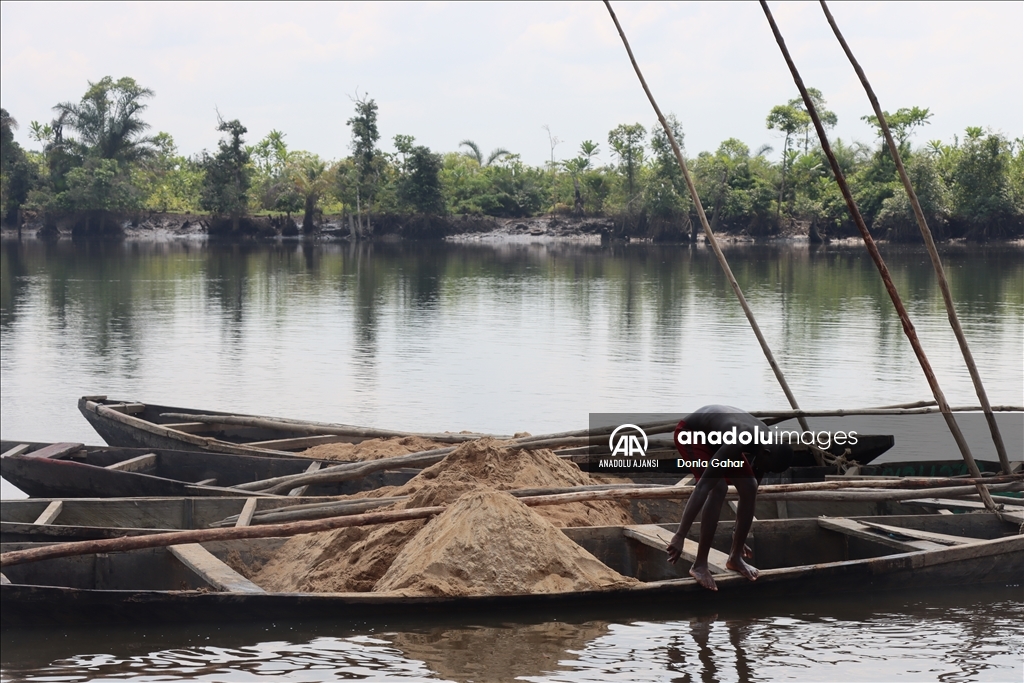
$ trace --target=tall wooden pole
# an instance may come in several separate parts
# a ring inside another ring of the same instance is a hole
[[[708,243],[711,247],[735,294],[768,362],[793,409],[799,410],[798,404],[786,380],[784,375],[760,329],[758,324],[708,222],[705,212],[681,151],[670,127],[655,100],[638,65],[624,32],[608,0],[603,0],[619,34],[637,76],[665,132],[681,170],[692,200],[696,209]],[[801,416],[798,420],[803,430],[810,430],[809,426],[805,418]]]
[[[948,427],[973,477],[980,478],[981,474],[964,436],[951,411],[895,285],[857,206],[841,169],[832,150],[813,101],[810,97],[769,8],[765,0],[759,0],[785,60],[804,101],[807,111],[813,122],[824,152],[828,159],[849,211],[878,270],[901,321],[904,332],[910,342]],[[981,499],[990,510],[996,511],[997,507],[984,484],[978,481],[977,486]]]
[[[854,68],[869,98],[911,204],[934,269],[936,273],[949,321],[957,340],[988,423],[990,432],[1004,473],[1010,474],[1009,460],[1003,440],[976,365],[956,312],[945,273],[930,230],[916,194],[904,167],[901,155],[892,135],[883,111],[863,69],[855,58],[824,0],[820,0],[821,7],[832,29]]]

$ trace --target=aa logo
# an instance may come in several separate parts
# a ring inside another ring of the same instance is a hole
[[[648,446],[648,437],[642,428],[632,424],[624,424],[617,427],[611,434],[609,438],[609,447],[612,456],[635,457],[645,457]]]

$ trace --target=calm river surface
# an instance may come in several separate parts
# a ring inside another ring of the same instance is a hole
[[[197,242],[45,243],[30,241],[2,243],[0,290],[0,431],[5,439],[100,442],[74,405],[80,395],[96,394],[157,403],[425,431],[452,429],[537,433],[585,427],[590,412],[682,412],[717,401],[752,410],[788,407],[713,256],[703,248],[532,243],[221,246]],[[3,632],[3,680],[509,680],[973,680],[1020,681],[1024,672],[1024,591],[1017,586],[979,591],[952,588],[918,594],[743,607],[724,600],[718,614],[690,614],[683,608],[659,614],[550,615],[538,621],[508,623],[491,614],[474,623],[302,624],[212,628]],[[862,247],[734,246],[726,254],[803,408],[849,408],[929,399],[928,389],[874,268]],[[942,252],[958,310],[993,404],[1024,404],[1024,251],[1020,247],[952,247]],[[951,404],[977,404],[923,249],[889,246],[882,250]],[[897,436],[897,448],[883,458],[922,456]],[[936,436],[944,456],[957,457],[951,439]],[[983,458],[992,450],[982,438],[972,445]],[[4,499],[23,495],[2,481]],[[1019,454],[1021,433],[1009,434]]]

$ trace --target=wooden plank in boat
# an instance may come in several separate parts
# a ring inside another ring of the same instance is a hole
[[[164,423],[159,426],[187,433],[195,433],[207,431],[216,431],[221,425],[201,422],[185,422],[181,423]]]
[[[943,545],[958,545],[978,542],[984,539],[966,537],[937,533],[881,524],[865,520],[861,520],[862,524],[885,532],[892,533],[919,540],[929,541]]]
[[[969,500],[930,498],[923,498],[904,501],[901,503],[916,505],[930,509],[936,509],[940,511],[944,509],[951,510],[988,511],[983,502]],[[1005,520],[1024,525],[1024,506],[1012,505],[1004,505],[1001,515]]]
[[[318,436],[309,436],[261,441],[248,442],[247,445],[278,450],[292,450],[305,449],[319,445],[346,441],[350,441],[351,437],[336,435],[320,435]]]
[[[41,458],[47,458],[56,459],[82,449],[84,444],[79,443],[64,442],[51,444],[32,452],[22,454],[22,457]]]
[[[20,444],[3,453],[1,457],[11,457],[23,454],[23,453],[31,448],[31,444]]]
[[[247,593],[264,593],[264,590],[238,573],[197,543],[170,546],[169,549],[173,555],[212,586],[221,591]]]
[[[874,529],[858,521],[844,518],[834,518],[820,517],[817,522],[823,528],[845,534],[852,537],[877,543],[896,549],[902,552],[912,552],[922,550],[933,550],[945,548],[945,545],[925,540],[914,540],[906,541],[893,538],[883,531]]]
[[[212,486],[216,485],[217,479],[215,478],[208,478],[195,482],[195,485],[200,486]]]
[[[291,489],[287,495],[294,497],[303,495],[308,488],[308,484]],[[321,462],[312,462],[305,471],[307,473],[313,473],[320,469]]]
[[[112,404],[105,404],[107,408],[126,414],[134,414],[143,413],[146,407],[145,404],[139,403],[114,403]]]
[[[138,472],[155,467],[157,463],[157,455],[154,453],[148,453],[106,466],[105,469],[109,470],[131,472]]]
[[[0,573],[0,584],[7,585],[11,584],[11,582],[6,575],[4,575],[1,571]]]
[[[672,532],[656,525],[632,525],[624,527],[625,535],[653,548],[665,551],[673,536]],[[729,556],[713,548],[709,551],[708,565],[713,574],[735,573],[725,566]],[[698,544],[690,539],[685,539],[681,557],[691,562],[695,560],[698,549]]]
[[[243,507],[235,524],[236,527],[242,527],[249,526],[256,509],[259,498],[252,497],[247,499]]]
[[[37,518],[34,523],[37,525],[45,525],[52,524],[54,520],[58,517],[63,508],[63,501],[57,500],[51,502]]]

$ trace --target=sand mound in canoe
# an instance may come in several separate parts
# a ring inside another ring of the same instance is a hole
[[[329,592],[370,591],[385,573],[406,543],[426,525],[424,519],[386,525],[347,528],[321,533],[293,537],[283,544],[274,557],[250,578],[267,590]],[[591,483],[590,477],[573,464],[560,459],[548,450],[524,451],[508,447],[502,442],[487,438],[461,445],[442,461],[426,469],[404,485],[374,492],[386,496],[411,495],[410,499],[383,509],[403,509],[450,504],[466,493],[484,487],[503,490],[523,488],[576,486]],[[618,525],[632,523],[626,505],[600,501],[537,508],[535,512],[557,526]]]
[[[635,579],[622,576],[602,563],[539,514],[508,493],[482,488],[463,495],[442,514],[431,521],[406,544],[374,588],[374,592],[397,592],[404,595],[455,596],[548,593],[595,590],[625,586],[636,583]]]
[[[343,442],[318,445],[305,450],[301,455],[320,460],[343,461],[365,461],[448,447],[453,444],[433,440],[417,436],[369,439],[356,444]]]

